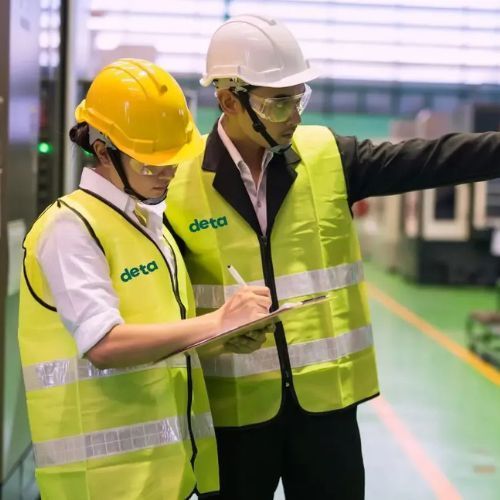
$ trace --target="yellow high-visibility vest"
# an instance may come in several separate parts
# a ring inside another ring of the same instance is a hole
[[[159,247],[141,228],[112,206],[91,193],[77,190],[50,206],[33,225],[25,240],[24,270],[21,282],[19,324],[19,341],[38,484],[44,500],[118,500],[135,499],[167,500],[186,499],[196,486],[199,492],[218,491],[218,469],[213,425],[201,367],[196,355],[179,355],[156,363],[120,369],[98,369],[85,359],[79,359],[74,339],[64,326],[57,312],[45,277],[36,258],[37,241],[60,210],[71,210],[78,215],[103,251],[109,266],[111,281],[119,299],[119,310],[126,323],[155,323],[176,321],[193,315],[194,305],[191,286],[181,255],[170,233],[165,229],[163,236],[175,255],[177,271],[172,274]]]
[[[379,391],[370,317],[365,289],[360,249],[347,198],[347,193],[340,155],[334,137],[326,127],[302,126],[295,131],[292,147],[301,159],[295,167],[296,177],[276,215],[270,235],[261,236],[213,186],[215,172],[202,168],[202,157],[180,166],[167,196],[167,216],[174,230],[186,244],[185,260],[194,288],[198,312],[204,312],[219,307],[237,288],[226,266],[232,264],[249,284],[267,284],[278,302],[304,299],[331,292],[335,299],[329,304],[306,309],[286,319],[274,335],[268,335],[264,347],[251,354],[222,354],[216,358],[202,359],[215,426],[244,426],[270,420],[277,414],[282,403],[283,385],[294,390],[300,405],[308,412],[324,412],[344,408],[377,395]],[[267,198],[273,198],[268,173]],[[224,183],[222,176],[216,182]]]

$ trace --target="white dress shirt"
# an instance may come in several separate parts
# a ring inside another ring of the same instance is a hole
[[[36,251],[38,261],[46,278],[55,302],[55,306],[65,326],[74,337],[81,357],[115,326],[124,323],[119,311],[119,300],[111,282],[108,264],[103,253],[78,216],[70,210],[61,210],[40,239]],[[158,245],[164,255],[171,270],[175,275],[175,263],[169,246],[165,244],[162,234],[162,218],[165,207],[165,202],[154,205],[148,205],[138,202],[91,169],[84,168],[79,186],[105,199],[132,219],[139,222],[134,212],[136,205],[148,215],[147,226],[143,228]]]
[[[256,185],[254,181],[249,167],[243,160],[241,155],[225,131],[222,124],[223,114],[218,121],[218,133],[223,143],[232,159],[239,171],[240,175],[248,193],[256,214],[263,234],[265,234],[267,229],[267,207],[266,200],[267,178],[267,167],[273,156],[273,154],[270,150],[266,150],[262,159],[262,166],[260,175]]]

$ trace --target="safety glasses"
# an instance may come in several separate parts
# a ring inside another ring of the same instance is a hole
[[[158,175],[163,172],[165,168],[169,167],[170,168],[176,168],[178,165],[173,165],[155,166],[147,165],[136,160],[134,158],[128,157],[128,164],[133,171],[137,174],[143,176],[154,176]]]
[[[288,121],[296,110],[300,116],[308,104],[311,94],[311,88],[305,83],[305,92],[296,95],[281,97],[263,97],[250,93],[249,96],[249,102],[251,107],[259,117],[274,123],[280,123]]]

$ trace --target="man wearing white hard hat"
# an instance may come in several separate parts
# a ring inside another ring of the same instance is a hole
[[[226,266],[233,265],[248,284],[265,283],[271,290],[274,308],[284,302],[333,293],[334,301],[284,318],[271,336],[240,337],[226,346],[224,353],[202,360],[217,434],[221,477],[221,498],[233,500],[271,500],[281,477],[287,500],[364,498],[364,470],[356,412],[357,404],[379,395],[372,331],[359,246],[350,208],[353,203],[364,198],[487,179],[500,176],[500,133],[452,134],[430,141],[417,139],[394,145],[389,143],[378,145],[339,135],[322,126],[299,126],[311,92],[307,83],[319,75],[306,61],[294,36],[281,22],[258,16],[239,16],[225,22],[213,35],[208,50],[206,71],[200,83],[205,86],[213,84],[223,113],[206,139],[204,155],[181,165],[168,193],[167,216],[174,231],[184,244],[186,263],[194,286],[199,314],[218,308],[237,288]]]

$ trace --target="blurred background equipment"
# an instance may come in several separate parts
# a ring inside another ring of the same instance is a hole
[[[386,269],[400,272],[404,276],[419,283],[494,285],[500,272],[498,254],[492,253],[492,240],[496,228],[500,228],[500,185],[498,180],[472,184],[447,187],[370,200],[372,219],[371,224],[365,223],[359,229],[367,243],[367,251],[372,258]],[[392,123],[390,140],[394,142],[415,137],[432,139],[453,131],[476,132],[500,130],[500,104],[495,103],[485,104],[470,103],[448,113],[425,110],[420,111],[414,120],[397,120]]]
[[[0,454],[1,499],[36,498],[37,492],[34,482],[34,469],[29,432],[27,426],[26,406],[17,343],[17,315],[19,283],[22,261],[22,242],[27,228],[36,216],[37,206],[37,146],[39,134],[40,86],[38,27],[40,15],[39,5],[11,0],[0,2],[0,45],[1,49],[0,66],[0,293],[0,416],[2,427]]]
[[[476,353],[484,360],[500,368],[500,280],[496,282],[497,298],[496,310],[472,310],[467,319],[466,329],[468,345],[472,352]]]

